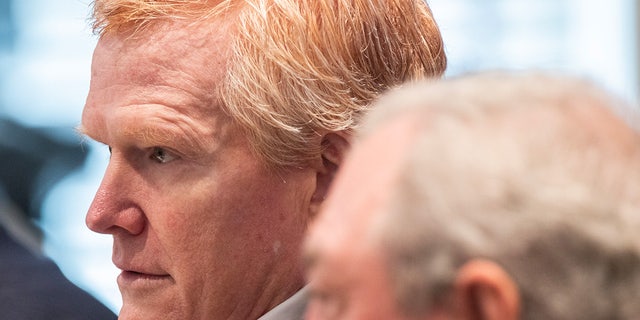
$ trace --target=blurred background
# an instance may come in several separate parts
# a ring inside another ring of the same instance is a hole
[[[110,256],[111,240],[109,236],[94,234],[84,226],[84,215],[98,186],[108,159],[106,148],[82,139],[73,129],[78,125],[89,84],[91,54],[96,41],[87,21],[90,0],[0,0],[0,222],[15,229],[25,245],[53,259],[69,279],[98,298],[115,312],[121,304],[115,280],[118,272],[112,265]],[[638,45],[640,9],[637,0],[428,0],[442,31],[449,60],[448,76],[485,69],[522,69],[535,68],[557,70],[590,78],[631,103],[637,103],[640,72]]]

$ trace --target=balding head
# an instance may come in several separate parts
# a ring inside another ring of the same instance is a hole
[[[330,260],[332,249],[324,250],[322,235],[330,233],[323,221],[342,219],[367,237],[367,250],[378,254],[388,275],[387,281],[401,314],[408,316],[421,316],[445,311],[469,316],[470,291],[459,295],[469,279],[479,279],[477,270],[499,276],[507,292],[520,292],[503,304],[503,315],[520,315],[526,319],[636,319],[640,313],[637,290],[640,280],[640,241],[636,235],[640,222],[636,214],[640,209],[640,136],[619,115],[621,103],[589,83],[571,78],[539,74],[483,74],[404,88],[381,99],[371,117],[367,119],[361,136],[338,179],[324,211],[309,237],[308,248],[317,257],[314,261]],[[357,239],[333,247],[342,250],[361,250]],[[393,135],[405,131],[404,141],[392,140]],[[348,216],[358,216],[360,223],[354,224]],[[323,266],[318,261],[310,273],[313,282],[313,270]],[[365,174],[365,168],[374,168],[375,174]],[[473,303],[485,303],[480,294]],[[369,192],[378,196],[362,197]],[[358,180],[358,188],[349,185]]]

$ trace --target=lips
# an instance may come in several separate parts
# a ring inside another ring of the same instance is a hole
[[[173,283],[173,277],[157,268],[148,267],[146,268],[129,266],[123,263],[115,263],[118,268],[122,270],[122,271],[117,280],[118,284],[121,288],[140,289],[148,289]]]
[[[147,280],[151,281],[156,280],[160,280],[164,278],[169,277],[169,275],[158,275],[154,274],[144,273],[133,271],[129,271],[123,270],[121,274],[122,277],[133,280]]]
[[[120,288],[123,289],[150,289],[162,287],[173,283],[173,280],[171,276],[167,274],[155,274],[139,272],[135,271],[123,270],[119,276],[117,281]]]

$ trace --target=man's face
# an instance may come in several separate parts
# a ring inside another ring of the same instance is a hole
[[[310,230],[305,247],[305,257],[311,297],[306,318],[312,320],[332,319],[337,320],[398,320],[406,318],[399,310],[395,300],[388,267],[372,230],[372,224],[376,215],[384,214],[390,199],[390,190],[393,186],[401,159],[410,137],[410,127],[403,120],[382,129],[355,147],[337,177],[324,208]]]
[[[123,271],[117,280],[123,299],[120,319],[243,319],[256,318],[303,286],[297,250],[306,228],[309,206],[315,186],[315,172],[309,168],[283,173],[270,172],[252,153],[246,137],[222,111],[216,93],[225,71],[231,30],[221,22],[209,21],[202,24],[164,23],[138,38],[108,35],[100,40],[94,54],[91,85],[82,119],[82,127],[88,136],[110,147],[111,155],[107,170],[86,218],[89,229],[113,235],[113,263]]]

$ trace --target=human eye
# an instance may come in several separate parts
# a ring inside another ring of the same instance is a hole
[[[176,160],[178,156],[164,148],[158,147],[154,147],[149,158],[154,161],[158,163],[163,164]]]

